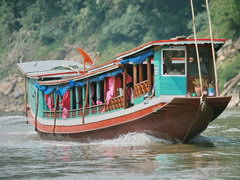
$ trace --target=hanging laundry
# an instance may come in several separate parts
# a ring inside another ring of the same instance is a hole
[[[114,90],[115,82],[115,78],[116,77],[112,76],[108,78],[108,89],[106,97],[107,106],[109,104],[111,99],[114,95]]]
[[[68,90],[64,95],[62,101],[62,109],[63,107],[62,114],[62,118],[65,119],[68,117],[69,113],[68,111],[70,110],[70,91]]]
[[[48,107],[51,111],[54,111],[54,99],[52,94],[45,94],[45,101]]]

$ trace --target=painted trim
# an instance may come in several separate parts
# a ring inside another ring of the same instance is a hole
[[[110,118],[91,123],[79,124],[72,124],[67,126],[62,124],[58,121],[55,129],[55,133],[67,133],[65,134],[73,133],[86,132],[105,128],[133,121],[150,114],[154,112],[158,109],[166,105],[166,103],[160,103],[153,106],[139,110],[140,111],[134,111],[130,113],[126,114],[122,114],[119,116],[110,117]],[[53,121],[49,121],[52,123],[50,124],[44,124],[44,120],[39,118],[37,126],[38,128],[41,132],[52,133],[53,127]],[[30,120],[34,125],[34,116],[32,112],[30,110],[29,114],[30,118]],[[118,115],[120,114],[119,111],[115,113],[119,114]],[[77,122],[80,122],[79,118]],[[86,122],[88,121],[86,117]]]
[[[117,58],[115,59],[120,59],[125,58],[136,53],[146,49],[154,46],[173,45],[186,45],[193,44],[195,43],[194,39],[182,39],[180,40],[164,40],[152,41],[144,44],[140,46],[130,50],[124,52],[117,55],[116,56]],[[211,39],[197,39],[198,43],[200,44],[204,43],[211,44]],[[216,43],[214,44],[225,44],[223,43],[227,40],[225,39],[214,39],[212,40]]]

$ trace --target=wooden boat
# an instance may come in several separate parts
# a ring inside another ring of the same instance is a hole
[[[207,86],[215,79],[214,66],[211,50],[211,43],[210,39],[196,39],[199,50],[199,57],[200,71],[195,62],[197,58],[194,43],[194,39],[182,39],[176,39],[152,41],[136,48],[120,54],[116,56],[116,59],[102,65],[90,68],[85,72],[81,63],[60,60],[58,61],[41,61],[21,63],[17,65],[25,77],[26,93],[26,113],[29,122],[34,125],[36,130],[41,137],[46,139],[63,140],[69,140],[85,142],[93,140],[109,139],[116,138],[124,134],[136,132],[146,133],[153,136],[170,140],[177,142],[186,142],[198,135],[206,129],[209,123],[218,117],[224,110],[228,104],[231,97],[222,97],[218,95],[217,86],[207,93]],[[198,97],[195,91],[193,81],[199,78],[199,74],[203,84],[201,93]],[[223,44],[225,39],[214,39],[213,41],[216,52]]]

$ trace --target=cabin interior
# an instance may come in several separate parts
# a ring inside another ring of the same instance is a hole
[[[51,93],[42,91],[35,87],[36,82],[40,83],[44,81],[55,80],[60,79],[51,77],[39,79],[28,79],[28,101],[33,112],[37,112],[38,107],[44,111],[38,111],[42,117],[49,118],[61,118],[65,119],[85,116],[89,116],[116,111],[125,108],[129,108],[138,104],[145,103],[151,98],[157,98],[163,96],[189,96],[193,97],[197,95],[194,89],[195,86],[193,81],[199,79],[199,75],[197,63],[196,49],[194,45],[176,45],[174,46],[167,45],[152,47],[125,57],[117,62],[119,68],[107,72],[97,73],[85,79],[78,80],[84,83],[75,83],[74,87],[67,84],[59,84]],[[210,44],[199,44],[199,50],[201,73],[204,83],[204,92],[214,79],[214,72],[213,61]],[[68,89],[62,94],[57,91],[58,87]]]

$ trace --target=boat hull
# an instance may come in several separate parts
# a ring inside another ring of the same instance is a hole
[[[231,98],[232,97],[207,97],[203,98],[197,97],[184,97],[180,98],[174,98],[170,103],[160,103],[154,106],[124,116],[116,117],[103,121],[97,122],[98,124],[94,123],[84,124],[76,126],[67,126],[69,127],[59,126],[55,126],[56,132],[50,131],[48,133],[46,129],[53,129],[53,126],[49,126],[44,130],[43,125],[37,122],[37,132],[43,139],[60,140],[65,140],[85,142],[107,139],[113,139],[128,133],[146,133],[152,136],[169,140],[176,142],[187,142],[205,130],[210,122],[217,118],[227,106]],[[32,116],[31,120],[35,119]],[[99,126],[103,124],[106,126]]]

